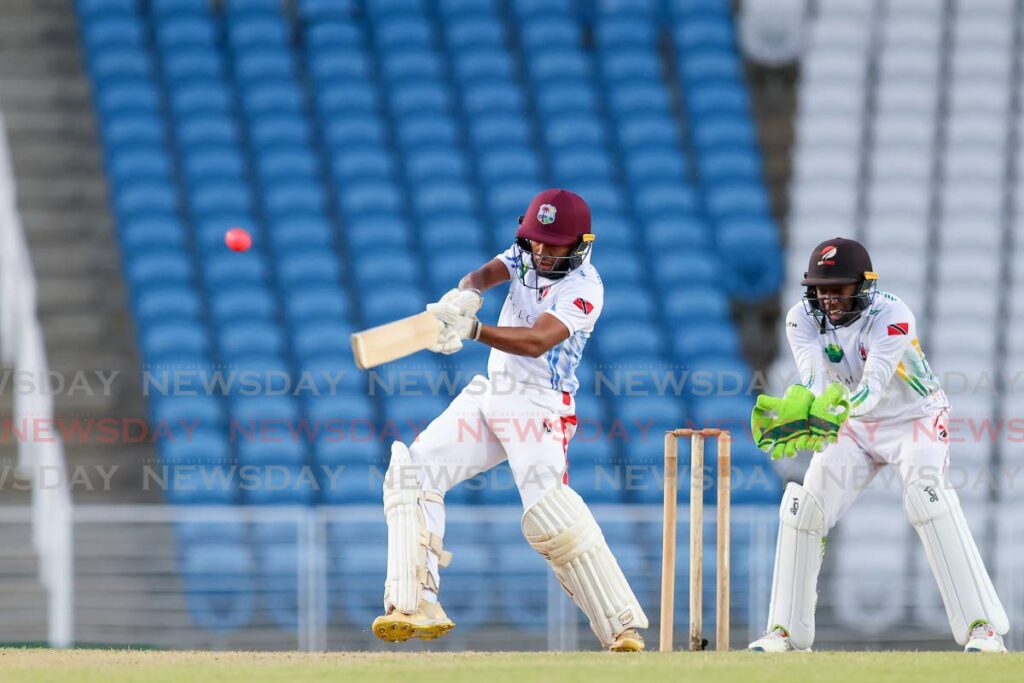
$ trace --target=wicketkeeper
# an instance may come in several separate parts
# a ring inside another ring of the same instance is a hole
[[[803,384],[791,386],[782,398],[760,395],[752,415],[752,430],[759,447],[777,458],[808,449],[816,451],[802,485],[789,483],[782,502],[767,634],[749,645],[750,650],[777,652],[810,649],[814,640],[816,589],[826,535],[879,470],[889,464],[899,469],[905,512],[920,536],[941,594],[954,638],[969,652],[1006,652],[1001,635],[1007,633],[1010,624],[968,527],[955,490],[947,482],[949,451],[947,431],[949,403],[922,350],[913,313],[897,296],[875,289],[877,278],[865,247],[852,240],[837,238],[822,243],[813,252],[802,285],[807,286],[803,301],[789,309],[785,329]]]

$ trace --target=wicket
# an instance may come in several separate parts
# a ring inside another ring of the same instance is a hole
[[[702,638],[704,443],[705,437],[717,437],[717,496],[716,515],[717,519],[716,624],[716,650],[729,650],[730,498],[730,433],[726,430],[707,428],[703,429],[678,429],[665,433],[664,456],[664,512],[661,605],[660,651],[672,651],[674,622],[677,488],[678,470],[677,437],[691,437],[690,502],[689,650],[704,650],[708,641]]]

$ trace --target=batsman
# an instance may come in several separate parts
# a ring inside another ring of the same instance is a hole
[[[816,451],[802,484],[790,483],[783,494],[767,632],[748,647],[759,652],[809,651],[814,641],[816,590],[826,536],[880,469],[888,465],[898,469],[906,515],[919,534],[943,600],[954,639],[969,652],[1006,652],[1002,637],[1010,629],[1008,620],[967,524],[956,492],[947,482],[949,457],[948,426],[949,403],[922,350],[913,313],[897,296],[878,290],[868,251],[855,241],[836,237],[815,248],[802,284],[807,289],[802,301],[787,311],[786,330],[802,383],[788,388],[783,397],[759,396],[751,418],[754,441],[774,458],[794,456],[799,449]]]
[[[487,376],[477,376],[410,446],[395,441],[384,483],[384,505],[388,529],[388,562],[384,598],[385,613],[373,622],[373,632],[383,640],[435,639],[455,626],[439,604],[440,571],[452,558],[442,547],[445,528],[444,493],[455,485],[508,459],[524,507],[521,528],[529,544],[547,560],[562,586],[588,618],[593,631],[603,646],[611,651],[640,651],[645,647],[638,630],[649,626],[645,615],[586,503],[569,485],[567,447],[577,425],[574,395],[579,385],[575,372],[603,306],[603,284],[589,257],[593,239],[590,210],[581,196],[555,188],[535,196],[521,220],[513,246],[462,279],[457,287],[426,308],[444,325],[431,351],[455,354],[468,339],[491,346]],[[482,292],[506,282],[511,284],[496,326],[481,324],[476,315],[482,304]]]

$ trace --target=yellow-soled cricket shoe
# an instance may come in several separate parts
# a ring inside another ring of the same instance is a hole
[[[608,647],[609,651],[616,652],[639,652],[645,650],[645,644],[643,639],[635,628],[630,628],[617,635],[615,641]]]
[[[439,603],[421,600],[416,611],[412,613],[404,613],[393,609],[387,614],[377,617],[372,624],[373,633],[380,639],[390,642],[403,642],[413,638],[419,638],[423,640],[431,640],[442,637],[450,631],[456,625],[448,617]]]

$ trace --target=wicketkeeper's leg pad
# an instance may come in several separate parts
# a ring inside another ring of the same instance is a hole
[[[430,501],[443,504],[443,494],[422,490],[418,466],[413,463],[408,448],[402,442],[395,442],[392,446],[390,465],[384,479],[383,492],[384,507],[388,530],[388,559],[384,598],[385,610],[393,608],[406,613],[412,613],[418,608],[423,588],[438,591],[438,581],[427,569],[427,550],[436,554],[439,566],[447,566],[452,555],[443,550],[441,538],[427,530],[422,501]]]
[[[961,646],[967,642],[971,624],[977,620],[985,620],[998,634],[1005,634],[1009,629],[1009,622],[968,526],[955,490],[951,488],[942,488],[931,482],[919,480],[909,484],[905,490],[904,503],[907,515],[921,539],[942,597],[954,638]]]
[[[785,628],[794,647],[801,650],[811,648],[815,635],[815,611],[817,595],[817,583],[822,561],[824,530],[824,516],[821,503],[812,493],[797,483],[790,483],[786,488],[780,508],[780,524],[777,543],[768,626],[769,630],[776,626]]]
[[[587,616],[592,629],[602,644],[607,648],[620,633],[629,628],[647,628],[648,620],[612,553],[594,517],[581,497],[568,486],[558,486],[546,493],[543,498],[525,512],[522,521],[522,530],[530,545],[548,560],[562,586]]]

